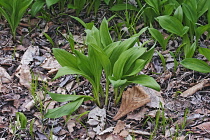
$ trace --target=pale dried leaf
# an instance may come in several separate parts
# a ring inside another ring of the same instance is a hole
[[[32,62],[34,58],[34,56],[39,55],[39,47],[37,46],[29,46],[25,53],[24,54],[21,60],[21,64],[23,65],[27,65],[31,63],[29,62]]]
[[[200,129],[208,133],[210,133],[210,122],[205,122],[201,124],[196,126],[195,127]]]
[[[128,114],[127,117],[127,119],[131,119],[139,121],[143,119],[144,117],[144,116],[148,110],[148,108],[142,108],[138,113],[134,114],[133,112]]]
[[[59,63],[51,56],[50,56],[46,58],[42,64],[41,67],[47,70],[57,70],[61,67]]]
[[[150,97],[151,101],[149,103],[148,102],[146,106],[153,108],[160,108],[160,103],[161,103],[163,107],[165,104],[163,99],[161,95],[161,92],[159,92],[150,88],[144,87],[143,87],[146,93],[148,93]]]
[[[103,135],[103,134],[112,132],[114,129],[114,127],[110,127],[106,129],[100,133],[99,134],[99,135]]]
[[[106,111],[103,107],[103,109],[101,109],[98,107],[95,108],[89,112],[88,117],[88,121],[86,122],[92,126],[97,126],[92,129],[97,133],[95,134],[99,134],[104,130],[106,115]]]
[[[32,79],[29,66],[24,64],[25,65],[22,65],[17,68],[17,72],[16,75],[19,79],[20,84],[24,86],[29,89],[30,89],[31,85],[30,84]]]
[[[69,132],[72,133],[74,130],[74,126],[75,128],[76,124],[75,120],[72,119],[68,120],[68,122],[66,124]]]
[[[125,138],[126,137],[130,134],[129,133],[127,130],[122,130],[119,135],[120,136]]]
[[[150,102],[150,98],[148,94],[145,92],[143,88],[138,86],[134,86],[134,87],[127,89],[128,90],[124,92],[122,98],[122,102],[120,108],[118,112],[114,117],[113,120],[117,120],[122,117],[129,113],[130,112],[144,105],[149,102]]]
[[[192,95],[199,90],[200,90],[206,86],[209,86],[210,82],[210,79],[204,79],[203,81],[188,89],[181,94],[182,97],[187,97]]]
[[[133,133],[143,135],[152,135],[148,132],[139,130],[135,130],[129,129],[128,131],[133,134]]]
[[[11,78],[9,74],[7,72],[3,67],[0,67],[0,83],[4,83],[2,84],[6,83],[10,83],[12,79]]]
[[[119,119],[114,129],[113,134],[117,134],[116,135],[120,133],[121,131],[125,129],[125,122],[120,120]]]

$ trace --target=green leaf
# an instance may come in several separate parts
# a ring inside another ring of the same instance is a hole
[[[192,7],[191,6],[184,3],[182,5],[183,11],[187,18],[194,24],[197,22],[197,16],[196,9],[192,9],[194,8]]]
[[[133,10],[138,11],[138,10],[135,6],[128,4],[117,4],[110,8],[111,11],[120,11],[128,9],[129,10]]]
[[[187,68],[193,70],[204,73],[210,73],[210,66],[205,62],[201,60],[194,58],[187,58],[185,59],[180,62],[181,64],[182,65]]]
[[[199,0],[197,7],[198,17],[198,18],[204,14],[207,10],[210,10],[209,6],[210,8],[210,1],[208,0]]]
[[[145,52],[145,48],[139,48],[135,47],[131,48],[122,53],[114,64],[113,69],[113,73],[114,77],[118,78],[116,79],[121,79],[121,78],[123,75],[124,69],[129,69],[132,64],[129,64],[129,62],[128,64],[127,61],[131,61],[131,62],[134,61],[139,57]],[[128,66],[126,67],[125,68],[126,63],[127,63]],[[135,57],[132,57],[133,56]]]
[[[136,62],[138,58],[142,56],[140,55],[144,55],[143,54],[146,50],[146,48],[137,48],[139,49],[135,49],[137,50],[132,54],[128,60],[128,62],[127,60],[123,69],[123,76],[126,72],[127,73],[128,70],[131,70],[131,65],[135,63],[135,60]],[[122,56],[122,58],[120,55],[119,59],[126,57],[127,56]],[[123,53],[121,54],[123,55]],[[127,57],[129,57],[128,55]]]
[[[45,3],[45,0],[36,0],[33,4],[31,8],[31,15],[34,17],[43,7]]]
[[[92,100],[94,99],[90,96],[82,95],[72,95],[64,94],[66,95],[62,94],[58,94],[49,92],[48,93],[52,99],[53,100],[59,102],[73,101],[77,100],[81,98],[84,98],[84,101],[88,100]]]
[[[59,2],[61,0],[46,0],[46,3],[48,8],[53,5]]]
[[[182,36],[188,32],[189,28],[190,27],[185,26],[185,28],[180,21],[176,18],[171,16],[165,15],[166,16],[161,16],[157,17],[157,19],[161,27],[170,32],[182,37]]]
[[[137,37],[132,37],[128,39],[127,39],[122,42],[117,46],[116,46],[110,55],[110,60],[112,64],[112,66],[113,66],[115,62],[116,62],[118,58],[121,54],[123,52],[129,48],[133,46],[134,46],[135,43],[137,39]]]
[[[199,50],[200,53],[205,56],[208,60],[209,62],[210,60],[210,49],[206,48],[204,48],[200,47]]]
[[[95,74],[92,74],[91,68],[91,64],[90,63],[92,62],[90,62],[88,57],[80,52],[76,50],[75,49],[75,53],[77,61],[77,65],[78,67],[82,72],[90,77],[91,77]]]
[[[84,98],[80,98],[80,99],[73,101],[67,104],[57,108],[52,109],[48,109],[47,113],[45,115],[46,118],[56,118],[61,117],[66,115],[70,115],[75,111],[77,110],[84,100]]]
[[[191,45],[186,44],[184,49],[185,53],[185,58],[189,58],[193,57],[194,54],[197,47],[196,42],[195,42]]]
[[[101,24],[100,29],[101,42],[103,45],[105,47],[112,43],[113,42],[109,32],[108,25],[108,23],[106,19],[104,18]]]
[[[127,77],[128,76],[132,76],[140,72],[144,67],[146,63],[145,64],[145,60],[141,59],[136,60],[135,62],[130,68],[126,73],[125,71],[125,76]]]
[[[70,16],[71,17],[76,20],[82,25],[84,26],[84,28],[88,29],[88,28],[85,22],[79,18],[78,17]]]
[[[73,67],[75,69],[79,68],[77,66],[76,57],[72,55],[72,54],[62,49],[57,48],[53,48],[53,53],[56,59],[59,63],[60,65],[64,67],[64,66]]]
[[[174,14],[174,18],[175,16],[181,23],[183,20],[183,11],[181,5],[175,10]]]
[[[122,79],[117,79],[117,81],[115,77],[110,76],[108,77],[110,81],[114,88],[118,87],[126,83],[127,81],[127,79],[121,80]]]
[[[196,40],[198,41],[203,33],[209,29],[210,29],[210,24],[206,24],[208,25],[204,25],[197,28],[195,32],[196,32]]]
[[[104,1],[108,6],[110,1],[110,0],[104,0]]]
[[[136,76],[132,78],[128,79],[128,82],[139,84],[144,85],[142,86],[148,87],[154,89],[158,91],[160,91],[160,87],[158,83],[151,77],[147,75],[140,75]]]
[[[17,121],[20,122],[21,128],[22,129],[26,129],[27,124],[27,120],[26,116],[22,113],[21,112],[17,112],[16,115]]]
[[[157,29],[151,28],[149,28],[149,31],[153,38],[154,36],[155,40],[157,40],[163,49],[164,50],[166,50],[167,41],[166,43],[163,36]]]

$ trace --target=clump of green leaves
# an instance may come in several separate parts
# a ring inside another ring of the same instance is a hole
[[[204,73],[210,73],[210,66],[208,65],[209,64],[201,60],[194,58],[188,58],[184,59],[184,60],[180,62],[183,66],[189,69]],[[210,60],[210,49],[206,48],[201,48],[200,46],[199,51],[200,53],[205,56],[208,60],[209,62]]]
[[[101,24],[100,28],[98,29],[94,26],[90,29],[86,29],[86,43],[88,47],[88,56],[79,51],[74,49],[74,55],[64,50],[56,48],[53,49],[53,53],[58,62],[62,66],[57,73],[54,79],[58,78],[64,75],[71,74],[75,74],[80,75],[87,79],[92,85],[92,89],[93,97],[88,96],[76,95],[63,95],[52,93],[48,93],[53,99],[61,102],[66,101],[73,101],[61,107],[49,110],[45,116],[50,118],[54,118],[70,114],[74,111],[81,105],[84,100],[92,100],[100,107],[108,105],[108,99],[109,95],[113,96],[116,105],[120,100],[125,87],[132,83],[136,83],[152,88],[156,90],[160,90],[160,87],[157,83],[152,77],[145,75],[137,75],[151,59],[153,55],[154,51],[154,47],[147,51],[142,44],[138,44],[138,37],[148,28],[143,28],[139,33],[123,41],[114,42],[111,37],[109,33],[107,20],[105,18]],[[106,78],[105,90],[101,83],[102,77]],[[114,96],[110,92],[110,85],[112,85],[114,89]]]
[[[33,0],[1,0],[0,3],[0,11],[5,18],[8,22],[11,28],[13,37],[14,39],[16,34],[16,29],[21,19],[25,13],[28,7],[29,7]]]

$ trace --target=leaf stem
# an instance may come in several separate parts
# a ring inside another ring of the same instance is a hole
[[[108,104],[108,100],[109,88],[109,83],[110,85],[108,78],[105,79],[107,79],[106,86],[106,90],[105,88],[106,92],[105,90],[106,94],[105,99],[105,106],[109,105]]]

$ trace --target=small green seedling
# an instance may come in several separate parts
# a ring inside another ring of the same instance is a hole
[[[18,28],[18,24],[19,24],[21,19],[25,13],[28,7],[29,7],[33,0],[1,0],[0,3],[0,12],[5,18],[8,22],[11,28],[12,34],[14,39],[15,39],[16,31],[17,26]]]

